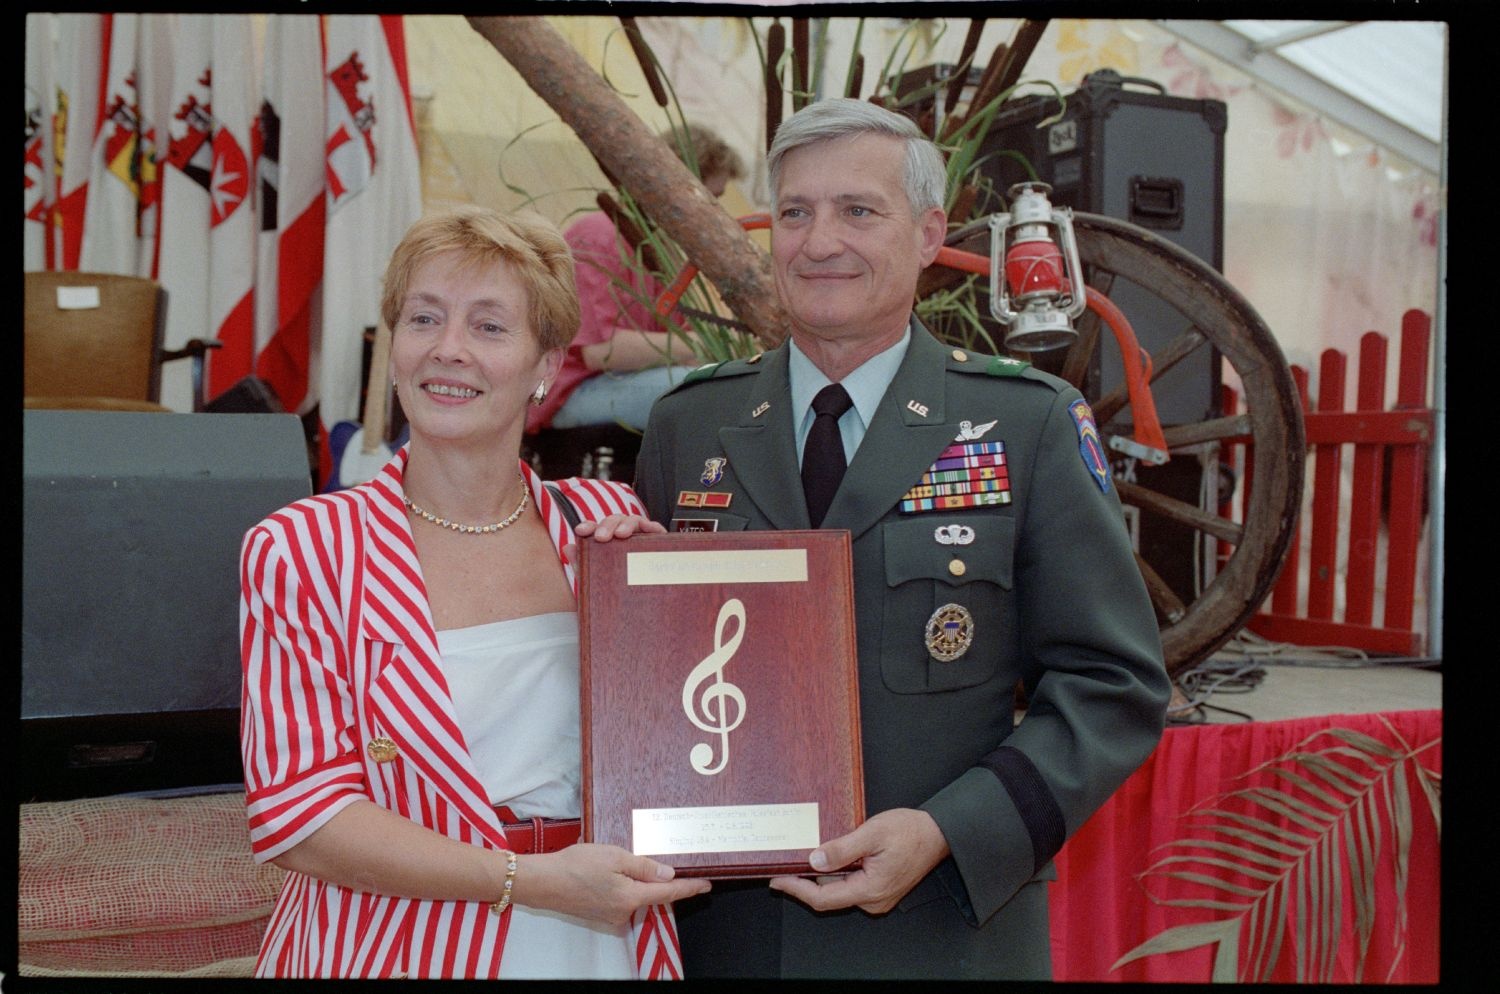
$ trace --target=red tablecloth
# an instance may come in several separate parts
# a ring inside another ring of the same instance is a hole
[[[1441,710],[1428,710],[1169,728],[1155,753],[1070,840],[1056,859],[1059,878],[1050,891],[1054,975],[1058,981],[1203,982],[1218,978],[1283,982],[1435,983],[1438,979]]]

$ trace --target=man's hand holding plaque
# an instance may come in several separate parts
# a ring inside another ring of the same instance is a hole
[[[794,876],[773,877],[769,887],[784,892],[819,912],[857,906],[870,914],[882,914],[894,908],[916,883],[949,854],[948,844],[933,818],[925,811],[903,808],[879,812],[848,835],[829,841],[809,855],[810,866],[821,873],[831,873],[859,862],[859,870],[844,876],[820,877],[814,882]]]

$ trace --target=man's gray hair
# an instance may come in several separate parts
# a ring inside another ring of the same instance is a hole
[[[906,149],[903,173],[904,188],[914,216],[931,208],[944,206],[947,180],[945,164],[938,149],[909,118],[867,101],[850,98],[830,98],[810,104],[780,123],[768,154],[767,162],[773,198],[778,194],[781,168],[785,155],[795,148],[835,138],[869,133],[884,134],[904,140]]]

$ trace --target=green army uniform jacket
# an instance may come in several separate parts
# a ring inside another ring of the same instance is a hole
[[[913,319],[911,343],[828,510],[823,527],[851,531],[866,811],[905,807],[929,811],[952,852],[889,913],[875,917],[857,909],[819,914],[757,882],[716,882],[712,893],[676,905],[687,976],[1049,978],[1046,888],[1055,851],[1149,754],[1161,736],[1169,690],[1155,617],[1131,551],[1117,496],[1096,446],[1092,464],[1085,451],[1081,395],[1066,383],[1022,363],[944,347]],[[808,529],[792,417],[785,345],[758,358],[704,367],[655,404],[638,458],[635,486],[653,518],[671,528],[674,517],[714,518],[718,529]],[[979,442],[1002,442],[1010,502],[951,510],[901,511],[901,502],[944,450],[979,430]],[[957,603],[972,617],[972,643],[959,658],[942,662],[929,649],[928,625],[938,608]],[[677,507],[681,491],[703,491],[706,463],[726,459],[713,491],[731,495],[728,508]],[[1023,720],[1015,722],[1018,681],[1028,703]]]

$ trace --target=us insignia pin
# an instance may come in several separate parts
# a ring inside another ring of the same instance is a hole
[[[722,479],[724,466],[728,463],[726,457],[713,457],[705,460],[705,468],[700,478],[702,483],[706,486],[713,486]]]
[[[1085,465],[1103,492],[1107,493],[1109,489],[1110,472],[1108,461],[1101,442],[1091,409],[1085,400],[1079,399],[1069,405],[1069,412],[1075,422],[1078,435],[1080,452]]]
[[[972,644],[974,632],[974,620],[969,611],[961,605],[951,603],[938,608],[929,619],[926,627],[925,642],[932,657],[943,662],[956,660],[964,654]]]
[[[752,411],[752,418],[758,417],[765,413],[769,408],[769,402],[763,402]]]
[[[910,410],[922,417],[927,417],[929,413],[929,409],[927,405],[922,404],[915,400],[910,400],[906,406]]]

